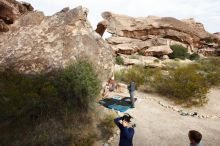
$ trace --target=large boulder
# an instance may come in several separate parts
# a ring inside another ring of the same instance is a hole
[[[105,12],[101,15],[108,24],[107,27],[107,31],[113,35],[107,39],[107,42],[112,45],[115,49],[117,53],[121,53],[126,54],[131,53],[135,53],[139,50],[145,50],[151,47],[158,46],[167,45],[180,44],[187,48],[190,53],[197,52],[198,49],[217,45],[220,45],[219,38],[215,35],[208,33],[204,28],[203,24],[197,22],[193,19],[180,20],[170,17],[159,17],[155,16],[141,17],[136,17],[136,18],[124,15],[121,15],[109,12]],[[210,42],[215,43],[210,45]]]
[[[156,59],[157,60],[158,60],[156,57],[148,56],[132,55],[133,56],[127,55],[125,55],[121,54],[120,56],[122,57],[124,61],[124,65],[128,66],[131,65],[142,65],[146,66],[144,65],[154,64]]]
[[[214,36],[220,39],[220,32],[217,32],[213,34]]]
[[[107,27],[107,23],[104,19],[103,21],[99,22],[97,26],[96,31],[99,35],[100,33],[100,36],[104,36],[103,35]]]
[[[186,19],[180,20],[185,23],[191,27],[196,31],[201,32],[199,31],[204,32],[205,30],[204,25],[202,23],[198,22],[196,22],[194,18],[189,18],[191,19]]]
[[[212,48],[205,48],[201,49],[197,52],[203,55],[204,56],[214,56],[218,55],[218,51],[216,49]]]
[[[162,57],[163,55],[167,55],[172,53],[173,52],[171,48],[169,47],[171,46],[165,45],[161,46],[154,46],[149,48],[145,51],[145,55],[148,56],[153,56]]]
[[[143,17],[135,18],[124,15],[120,15],[109,12],[104,12],[102,15],[104,19],[108,21],[108,26],[107,28],[108,32],[118,36],[129,37],[131,38],[142,39],[149,35],[159,35],[163,37],[172,38],[177,40],[183,42],[190,44],[199,45],[198,42],[202,39],[204,39],[210,37],[210,34],[200,27],[198,30],[198,25],[190,25],[185,21],[181,21],[177,19],[169,17],[154,17],[156,16]]]
[[[33,11],[33,7],[28,3],[24,2],[19,2],[15,0],[0,0],[0,20],[5,21],[3,22],[7,25],[13,24],[15,20],[19,18],[22,15],[30,11]],[[4,27],[0,27],[0,32],[5,32],[9,30],[9,29],[8,25],[6,30],[6,26]],[[0,25],[1,26],[2,26],[2,22]]]
[[[217,32],[213,34],[213,39],[214,37],[215,42],[217,42],[220,47],[220,32]]]
[[[88,20],[87,21],[88,10],[80,6],[76,8],[71,10],[66,9],[53,15],[54,16],[45,17],[42,12],[37,11],[28,13],[17,19],[15,23],[10,28],[14,28],[8,32],[4,33],[0,36],[0,65],[1,69],[12,69],[22,73],[33,74],[37,73],[48,72],[54,69],[63,68],[79,59],[84,59],[89,60],[96,65],[95,66],[102,75],[102,78],[106,78],[110,74],[112,70],[113,64],[112,53],[113,55],[112,49],[92,28]]]

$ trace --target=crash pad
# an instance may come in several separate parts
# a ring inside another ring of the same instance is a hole
[[[110,109],[113,109],[121,112],[125,112],[126,111],[130,108],[131,108],[131,102],[130,97],[127,97],[123,98],[120,96],[113,96],[115,97],[110,97],[100,100],[99,103],[104,106]],[[135,102],[137,99],[138,98],[135,98]]]

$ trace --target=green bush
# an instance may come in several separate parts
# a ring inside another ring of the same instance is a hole
[[[186,48],[181,45],[171,45],[170,48],[174,51],[168,56],[172,59],[178,58],[181,59],[185,59],[189,58],[189,53],[186,52],[188,52],[187,48]]]
[[[138,53],[138,55],[146,56],[145,55],[145,54],[144,50],[140,50]]]
[[[196,53],[194,53],[190,55],[189,59],[192,60],[196,60],[200,59],[200,56]]]
[[[161,62],[160,61],[159,59],[156,59],[152,62],[157,63]]]
[[[178,68],[175,70],[171,70],[169,71],[169,75],[165,75],[161,72],[160,72],[156,75],[155,76],[153,87],[161,94],[178,99],[179,101],[183,101],[188,104],[190,104],[194,102],[201,104],[205,102],[205,96],[208,91],[209,88],[205,77],[199,74],[198,74],[196,66],[188,66],[186,67]]]
[[[101,82],[102,81],[98,80],[98,77],[93,68],[92,65],[85,61],[81,61],[76,64],[71,65],[59,73],[57,81],[57,88],[60,95],[58,96],[63,96],[64,99],[68,106],[80,109],[87,110],[89,106],[89,102],[90,103],[96,98],[99,93],[101,89]]]
[[[121,56],[117,56],[115,59],[115,63],[119,65],[124,65],[124,60]]]
[[[210,58],[199,60],[198,62],[199,66],[199,70],[203,72],[210,86],[216,86],[220,84],[220,75],[219,77],[220,71],[220,58],[218,57],[212,57],[214,58]]]
[[[116,80],[124,82],[128,84],[132,79],[136,84],[138,88],[142,84],[147,92],[149,88],[153,88],[153,90],[161,94],[169,97],[173,97],[173,99],[182,103],[185,103],[189,105],[196,104],[202,104],[206,102],[205,96],[208,91],[211,87],[220,85],[220,57],[216,57],[212,58],[209,58],[196,60],[194,64],[182,65],[175,61],[173,62],[166,63],[166,70],[156,69],[149,69],[151,68],[146,69],[142,66],[133,66],[132,68],[126,69],[120,71],[115,73]]]
[[[0,133],[0,145],[20,145],[15,143],[19,141],[23,145],[27,145],[27,139],[33,139],[33,137],[38,137],[37,141],[41,143],[40,145],[52,145],[51,134],[44,133],[44,129],[38,132],[39,135],[31,135],[25,134],[31,131],[31,133],[39,128],[34,128],[43,122],[47,123],[51,119],[62,122],[65,126],[61,128],[68,127],[68,125],[65,121],[67,117],[75,113],[75,117],[80,117],[83,113],[87,113],[90,106],[98,95],[101,88],[101,82],[91,64],[86,61],[79,61],[76,63],[71,65],[63,70],[55,71],[46,74],[32,75],[26,75],[8,71],[0,72],[0,131],[6,131]],[[35,145],[38,143],[30,143],[29,145]],[[86,121],[83,117],[81,120]],[[53,131],[54,128],[48,129]],[[4,123],[3,128],[1,125]],[[45,142],[47,144],[41,144]],[[55,133],[59,131],[55,131]]]
[[[142,85],[146,84],[146,83],[150,82],[150,79],[152,75],[156,72],[157,72],[158,69],[154,69],[148,68],[150,69],[145,69],[144,66],[138,65],[134,65],[136,66],[132,66],[132,68],[126,70],[122,70],[118,72],[115,72],[115,76],[116,80],[124,82],[127,84],[128,84],[132,81],[134,81],[136,85],[137,88]]]
[[[143,75],[144,68],[141,66],[133,66],[133,67],[127,70],[123,70],[119,72],[116,72],[115,75],[116,80],[119,80],[126,83],[127,84],[128,84],[132,81],[134,81],[136,85],[137,89],[140,85],[144,84],[145,80],[144,73]]]

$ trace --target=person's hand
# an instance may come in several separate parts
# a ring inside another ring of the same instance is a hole
[[[122,121],[122,125],[125,127],[128,127],[129,126],[128,122],[124,121]]]

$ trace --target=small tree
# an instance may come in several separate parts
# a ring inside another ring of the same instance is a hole
[[[190,55],[189,59],[192,60],[196,60],[200,59],[200,56],[196,53],[194,53]]]
[[[170,47],[173,51],[173,53],[172,53],[168,56],[172,59],[179,58],[180,59],[184,59],[189,58],[190,54],[188,52],[187,48],[186,48],[181,45],[176,45],[178,44],[174,45],[171,45]]]
[[[124,60],[121,56],[117,56],[115,59],[116,64],[120,65],[124,65]]]
[[[138,55],[146,56],[145,55],[145,54],[144,50],[140,50],[138,53]]]

